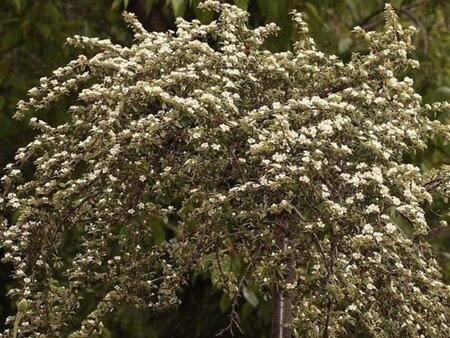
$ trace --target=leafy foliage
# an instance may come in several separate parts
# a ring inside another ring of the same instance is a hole
[[[449,127],[427,116],[449,108],[446,104],[423,105],[408,76],[399,81],[395,75],[419,64],[407,56],[412,50],[413,27],[403,29],[390,6],[385,6],[386,27],[382,33],[368,32],[357,26],[353,33],[365,42],[367,53],[353,53],[347,63],[318,51],[300,14],[294,13],[297,40],[291,52],[272,52],[261,49],[267,37],[279,30],[273,23],[253,30],[247,27],[248,13],[235,7],[208,0],[203,6],[219,12],[219,19],[203,25],[198,21],[177,20],[177,33],[148,33],[131,13],[125,16],[136,34],[132,47],[122,47],[107,40],[76,36],[68,43],[101,51],[89,58],[82,55],[29,91],[30,100],[19,102],[17,118],[25,116],[29,110],[45,109],[70,93],[78,93],[77,103],[69,108],[73,120],[55,128],[34,117],[29,121],[40,133],[34,141],[19,150],[3,181],[6,205],[20,214],[12,224],[3,223],[2,241],[6,250],[5,259],[13,264],[18,285],[10,294],[20,301],[13,331],[5,331],[4,336],[54,336],[70,334],[73,338],[101,331],[105,316],[124,302],[144,308],[161,309],[180,303],[180,293],[193,271],[210,270],[213,283],[231,299],[230,331],[240,326],[235,306],[242,295],[253,307],[262,299],[273,297],[273,290],[294,302],[293,326],[298,337],[345,336],[350,333],[380,337],[396,335],[440,337],[448,333],[448,287],[440,281],[439,268],[427,242],[428,226],[424,214],[437,196],[448,196],[448,169],[423,170],[402,160],[405,151],[426,148],[428,140],[449,137]],[[93,312],[87,313],[92,302],[83,302],[92,287],[101,295]],[[27,164],[36,167],[32,181],[23,182],[21,168]],[[168,229],[158,241],[158,227]],[[77,239],[77,250],[68,244]]]
[[[66,62],[78,53],[73,49],[63,46],[66,36],[81,34],[90,36],[111,37],[116,42],[129,43],[129,35],[120,19],[120,12],[125,8],[136,13],[146,28],[152,30],[162,30],[173,29],[174,14],[170,0],[154,0],[108,1],[6,0],[0,3],[1,18],[0,23],[0,45],[7,43],[13,35],[10,31],[18,31],[20,36],[17,43],[10,49],[0,49],[0,168],[12,160],[14,151],[28,142],[35,134],[26,124],[11,120],[16,102],[22,97],[27,89],[35,85],[40,77],[48,75],[53,68]],[[347,62],[352,50],[365,53],[364,46],[358,43],[349,32],[357,24],[368,30],[381,27],[384,0],[365,1],[361,0],[332,1],[328,0],[276,0],[278,6],[272,6],[276,1],[252,0],[235,2],[250,13],[250,25],[254,27],[266,23],[275,22],[283,29],[274,37],[269,37],[263,45],[272,50],[290,50],[296,34],[292,27],[289,11],[295,9],[305,13],[313,36],[321,50],[338,55]],[[418,48],[411,53],[421,62],[421,70],[407,73],[414,79],[414,88],[424,96],[424,102],[448,100],[449,69],[449,55],[448,4],[446,0],[404,0],[392,1],[403,24],[414,24],[419,31],[414,40]],[[150,336],[169,337],[176,336],[203,337],[211,335],[224,325],[223,316],[218,304],[217,291],[209,291],[202,295],[201,291],[205,284],[196,283],[198,290],[190,287],[183,300],[186,308],[196,305],[196,298],[205,300],[197,304],[194,311],[166,311],[158,315],[145,315],[129,307],[116,316],[107,316],[107,326],[112,329],[105,336],[137,336],[142,330]],[[443,268],[446,280],[450,280],[449,250],[450,244],[447,228],[440,225],[434,211],[428,209],[426,216],[432,230],[429,237],[440,264]],[[448,148],[439,141],[431,143],[428,149],[413,156],[405,154],[406,160],[419,166],[425,170],[448,163]],[[259,297],[260,303],[247,318],[246,312],[241,314],[245,337],[261,337],[268,332],[267,325],[268,315]],[[66,112],[72,98],[63,100],[44,112],[37,112],[37,116],[44,119],[52,125],[62,124],[69,119]],[[2,303],[0,309],[1,317],[5,318],[14,306],[3,295],[11,286],[9,263],[1,266]],[[215,18],[214,13],[197,10],[199,0],[185,1],[184,13],[178,13],[188,18],[197,18],[206,24]],[[157,226],[158,240],[166,238],[171,229]],[[51,31],[50,35],[43,36],[35,26],[42,23]],[[448,210],[448,203],[437,201],[438,210]],[[67,252],[75,252],[76,243],[67,243]],[[448,111],[438,115],[441,120],[448,120]],[[194,321],[197,331],[185,331]],[[239,307],[241,311],[247,309],[242,298]],[[16,216],[7,212],[4,216],[14,220]],[[207,305],[206,298],[213,302]],[[230,310],[223,305],[224,312]]]

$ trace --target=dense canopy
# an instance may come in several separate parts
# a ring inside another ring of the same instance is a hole
[[[202,6],[220,13],[219,18],[209,24],[178,19],[176,32],[154,33],[145,31],[132,14],[124,14],[136,34],[132,47],[115,46],[108,40],[75,36],[68,43],[100,51],[90,58],[82,55],[29,91],[30,99],[19,103],[18,118],[29,110],[45,109],[64,95],[78,95],[77,103],[69,109],[72,121],[54,128],[35,117],[29,121],[40,133],[33,142],[19,150],[3,181],[5,206],[19,211],[19,217],[10,224],[4,223],[0,237],[6,251],[5,260],[13,263],[19,286],[10,292],[22,304],[5,336],[54,337],[67,333],[89,287],[102,284],[102,299],[71,336],[86,337],[101,328],[103,318],[123,301],[154,309],[178,304],[181,287],[189,281],[189,272],[209,266],[215,284],[235,300],[255,284],[268,299],[274,289],[292,300],[294,332],[301,337],[346,336],[346,332],[361,332],[373,337],[442,337],[449,333],[449,287],[440,281],[439,269],[426,240],[428,229],[424,214],[435,198],[447,195],[447,168],[425,172],[411,164],[404,164],[402,156],[407,151],[426,148],[428,140],[450,137],[449,127],[428,116],[449,106],[444,104],[422,105],[410,78],[396,78],[401,71],[419,64],[409,58],[414,27],[403,29],[390,6],[385,9],[386,26],[382,32],[368,32],[356,26],[354,32],[368,47],[368,54],[353,54],[349,63],[318,51],[299,12],[292,15],[299,35],[293,51],[275,53],[260,48],[266,38],[277,31],[275,24],[250,30],[247,26],[248,13],[234,6],[207,0]],[[155,223],[164,223],[172,229],[170,241],[155,240]],[[239,276],[226,267],[237,254],[246,266],[244,274]],[[33,180],[23,183],[21,170],[33,166]],[[233,305],[229,329],[240,325]],[[77,241],[77,252],[65,252],[67,242]]]

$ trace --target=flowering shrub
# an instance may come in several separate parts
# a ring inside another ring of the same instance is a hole
[[[439,269],[426,240],[428,229],[425,212],[433,206],[433,200],[448,195],[448,170],[444,168],[426,172],[402,161],[403,153],[425,148],[430,139],[450,137],[450,128],[427,116],[448,108],[448,104],[421,105],[421,97],[415,93],[411,78],[397,79],[394,75],[408,67],[418,67],[417,62],[408,58],[414,27],[403,29],[389,5],[385,9],[386,25],[384,32],[367,32],[357,27],[353,30],[368,46],[367,54],[355,54],[348,63],[318,51],[299,12],[292,14],[299,34],[291,52],[274,53],[261,49],[264,39],[278,30],[274,24],[252,30],[246,26],[248,14],[236,7],[209,0],[201,6],[219,12],[219,19],[206,25],[177,18],[177,32],[151,33],[144,30],[131,13],[124,16],[135,32],[135,43],[130,47],[116,46],[109,41],[76,36],[68,41],[72,45],[100,50],[93,58],[82,56],[41,81],[39,88],[30,89],[28,101],[19,101],[17,117],[23,117],[28,110],[44,109],[64,95],[78,93],[77,103],[69,109],[73,121],[56,127],[32,117],[29,123],[41,132],[35,140],[17,152],[16,162],[8,166],[3,181],[4,207],[19,212],[13,223],[3,222],[1,235],[6,261],[14,264],[17,286],[9,293],[20,302],[17,316],[8,318],[14,329],[5,330],[3,337],[52,337],[68,334],[67,325],[80,315],[80,304],[91,285],[102,285],[102,298],[70,337],[86,337],[101,330],[104,317],[123,302],[154,310],[178,304],[180,291],[193,271],[210,268],[215,285],[234,299],[230,327],[239,325],[235,312],[238,296],[251,284],[257,285],[263,298],[278,295],[292,304],[292,329],[300,337],[347,337],[349,332],[359,332],[372,337],[447,337],[449,332],[449,287],[441,282]],[[160,222],[172,228],[170,240],[155,241],[153,224]],[[237,254],[246,269],[240,276],[228,267]],[[34,178],[24,182],[21,168],[26,165],[34,167]],[[64,252],[67,241],[79,242],[76,253]]]

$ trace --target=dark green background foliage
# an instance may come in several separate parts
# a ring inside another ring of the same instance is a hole
[[[199,11],[196,7],[201,0],[0,0],[0,168],[11,162],[15,150],[33,138],[33,132],[27,126],[12,119],[17,101],[24,96],[27,90],[37,84],[40,77],[50,75],[51,70],[63,65],[81,53],[89,54],[89,51],[74,50],[65,46],[65,38],[76,34],[90,36],[107,37],[118,43],[129,44],[131,36],[121,18],[121,12],[125,9],[135,13],[148,30],[163,31],[174,28],[174,18],[179,15],[189,19],[197,18],[204,23],[214,19],[213,14]],[[364,46],[357,45],[350,34],[351,29],[358,25],[366,29],[380,29],[383,24],[382,10],[386,1],[372,0],[234,0],[235,4],[250,11],[250,26],[256,26],[275,21],[281,28],[278,36],[269,39],[265,47],[274,50],[288,50],[295,39],[289,13],[293,9],[304,12],[317,43],[323,51],[336,54],[344,60],[348,60],[353,51],[364,53]],[[206,270],[192,277],[192,284],[186,288],[180,308],[157,313],[135,311],[132,306],[118,310],[108,318],[103,337],[210,337],[227,326],[230,301],[211,286],[212,277]],[[421,68],[408,75],[414,78],[416,90],[422,94],[426,102],[450,100],[450,6],[448,0],[391,0],[404,24],[414,24],[418,29],[415,57],[421,62]],[[267,301],[260,299],[256,289],[246,291],[240,305],[244,337],[266,337],[269,330],[270,307]],[[450,164],[450,149],[433,143],[425,154],[408,154],[404,160],[416,163],[425,169],[442,164]],[[437,256],[444,270],[444,278],[450,282],[450,230],[436,228],[430,235]],[[5,295],[11,283],[8,267],[2,264],[0,272],[0,323],[14,309]],[[61,123],[69,117],[65,113],[70,97],[67,102],[54,106],[50,112],[38,113],[40,117],[52,124]],[[238,256],[231,260],[230,267],[238,275],[242,269]],[[161,238],[156,241],[165,239],[166,225],[155,225]],[[447,201],[442,201],[442,210],[448,209]],[[438,117],[444,120],[449,118],[448,112]],[[429,214],[429,220],[433,226],[433,214]]]

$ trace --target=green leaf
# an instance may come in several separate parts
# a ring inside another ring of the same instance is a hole
[[[13,0],[13,3],[15,7],[17,12],[19,13],[21,11],[22,7],[22,1],[20,0]]]
[[[231,305],[231,301],[229,297],[226,293],[223,293],[220,300],[219,304],[220,310],[221,308],[222,313],[224,313],[229,309]]]
[[[17,306],[18,310],[18,312],[26,312],[28,305],[28,303],[26,299],[21,299]]]
[[[49,19],[53,21],[57,20],[61,18],[61,13],[57,6],[54,4],[50,2],[48,2],[45,7],[45,11],[46,15]]]
[[[237,276],[241,276],[242,272],[242,262],[239,256],[232,256],[230,260],[230,267],[232,272]]]
[[[6,101],[5,97],[0,95],[0,108],[1,110],[4,106]]]
[[[156,223],[152,223],[151,225],[153,230],[152,234],[153,239],[156,244],[159,244],[165,241],[165,231],[163,227],[160,224]]]
[[[312,14],[312,15],[318,23],[322,22],[322,19],[317,9],[314,5],[310,3],[306,3],[305,5],[308,9],[310,14]]]
[[[175,16],[177,16],[178,17],[183,15],[186,9],[187,5],[187,1],[185,0],[170,0],[170,1],[172,5]]]
[[[203,2],[200,0],[190,0],[190,5],[194,12],[196,19],[201,20],[199,21],[203,24],[207,24],[214,20],[215,13],[213,11],[209,10],[199,9],[198,6],[200,2]]]
[[[245,303],[242,308],[241,313],[241,314],[240,318],[244,321],[254,312],[255,308],[249,303]]]
[[[258,305],[259,301],[254,291],[246,286],[244,286],[243,289],[243,293],[244,297],[247,301],[249,303],[254,307],[255,307]]]
[[[442,86],[442,87],[437,88],[434,92],[432,96],[433,101],[450,101],[450,87],[446,86]]]
[[[234,4],[238,7],[242,9],[247,10],[247,8],[248,10],[249,0],[234,0]]]
[[[153,241],[157,244],[159,244],[165,241],[166,237],[166,233],[164,219],[156,215],[150,214],[147,216],[152,228],[153,232],[153,237],[152,235]]]
[[[0,50],[8,50],[19,42],[21,37],[21,32],[20,30],[16,28],[17,29],[12,29],[8,30],[6,34],[4,35],[0,41]]]
[[[120,10],[123,3],[122,0],[114,0],[111,6],[111,10],[114,11]]]
[[[391,0],[391,3],[394,8],[399,8],[402,4],[403,0]]]
[[[207,254],[209,255],[204,255],[200,260],[200,265],[202,269],[205,269],[210,267],[212,263],[215,258],[214,254]]]
[[[47,38],[51,36],[51,31],[50,27],[41,22],[37,22],[36,24],[35,22],[35,26],[40,33],[41,33],[43,37]]]
[[[258,0],[258,6],[261,12],[264,17],[266,22],[276,21],[278,17],[279,13],[279,6],[280,8],[278,1],[270,0]]]
[[[347,0],[346,2],[348,7],[350,10],[352,14],[354,20],[357,20],[358,18],[358,14],[356,6],[353,0]]]

